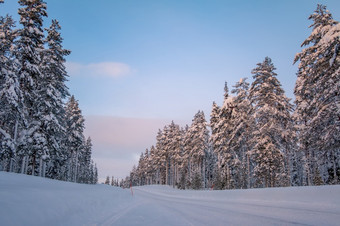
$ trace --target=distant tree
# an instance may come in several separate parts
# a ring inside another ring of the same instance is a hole
[[[67,128],[66,132],[67,136],[66,145],[68,151],[67,170],[68,173],[67,180],[76,182],[78,173],[79,165],[79,158],[81,153],[83,149],[85,139],[83,134],[84,128],[84,119],[83,117],[77,101],[75,99],[73,95],[69,100],[66,105],[66,120]]]
[[[111,177],[107,176],[105,182],[106,185],[110,185],[110,178]]]
[[[167,154],[164,147],[165,145],[165,140],[166,134],[165,136],[166,127],[164,127],[163,131],[161,130],[159,130],[156,138],[156,150],[155,162],[157,166],[156,174],[157,180],[157,184],[166,184],[167,173],[166,168],[166,164]]]
[[[188,154],[189,156],[189,179],[193,187],[194,176],[199,176],[202,185],[205,187],[206,179],[205,168],[206,168],[205,164],[205,160],[206,154],[210,151],[209,138],[209,132],[207,128],[207,123],[203,111],[199,111],[194,117],[191,125],[187,131],[188,135],[187,135],[190,140],[187,145],[189,145],[188,149],[190,150]]]
[[[202,183],[201,174],[200,176],[199,172],[195,172],[192,180],[191,185],[192,189],[197,190],[201,189],[202,187]]]

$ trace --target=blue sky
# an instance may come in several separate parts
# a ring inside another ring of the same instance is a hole
[[[340,21],[340,4],[338,0],[321,1],[307,0],[288,0],[282,1],[264,0],[232,1],[174,0],[170,1],[154,0],[100,0],[96,1],[84,0],[46,0],[49,16],[45,21],[46,28],[52,19],[58,19],[62,27],[62,35],[64,39],[64,47],[71,50],[72,54],[67,59],[67,67],[70,76],[68,86],[79,102],[86,119],[86,135],[91,136],[94,144],[93,156],[98,165],[101,178],[110,175],[121,177],[126,176],[142,151],[154,144],[157,130],[173,120],[182,125],[190,123],[193,116],[198,110],[203,110],[208,118],[213,101],[222,104],[224,82],[227,81],[230,87],[242,77],[248,77],[251,83],[251,70],[267,56],[271,57],[277,69],[278,76],[288,97],[293,98],[293,90],[296,78],[297,65],[292,65],[295,54],[301,50],[300,44],[310,33],[308,17],[316,8],[317,3],[325,4],[331,12],[335,20]],[[6,0],[0,8],[1,15],[9,13],[18,20],[17,13],[18,4],[16,0]]]

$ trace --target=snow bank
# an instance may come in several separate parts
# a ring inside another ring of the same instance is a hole
[[[0,225],[7,225],[5,226],[17,225],[93,225],[105,218],[125,207],[131,204],[132,198],[128,190],[124,190],[120,188],[103,185],[85,185],[67,182],[63,182],[49,179],[19,174],[0,172]]]
[[[293,225],[297,224],[312,225],[339,225],[340,219],[340,186],[299,187],[262,189],[217,191],[206,191],[178,190],[168,186],[155,186],[133,187],[134,194],[132,197],[130,189],[124,189],[103,185],[83,185],[18,174],[0,172],[0,225],[7,225],[105,225],[198,225]]]

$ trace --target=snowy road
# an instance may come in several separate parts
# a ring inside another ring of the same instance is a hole
[[[340,225],[340,186],[301,187],[285,188],[216,191],[203,191],[179,190],[166,186],[155,186],[133,187],[134,194],[132,197],[130,189],[122,189],[105,185],[86,185],[70,183],[23,175],[0,172],[0,225],[9,226],[47,226],[69,226],[86,225],[90,226],[129,225],[165,226],[170,225],[178,226],[185,225],[192,225],[196,226],[205,225]]]
[[[293,197],[286,197],[288,194],[282,189],[263,189],[243,191],[182,191],[174,190],[168,187],[151,186],[147,187],[134,187],[134,201],[130,206],[103,222],[102,225],[209,225],[340,225],[340,214],[339,209],[334,208],[335,206],[314,202],[306,197],[314,193],[313,189],[309,190],[309,195],[303,194],[295,202]],[[266,192],[270,198],[265,200]],[[253,197],[245,193],[253,193]]]

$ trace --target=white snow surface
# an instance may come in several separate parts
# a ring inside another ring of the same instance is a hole
[[[155,186],[133,187],[133,196],[130,189],[123,189],[106,185],[86,185],[64,182],[37,177],[10,173],[0,172],[0,225],[33,225],[37,226],[42,225],[160,225],[164,226],[169,225],[263,225],[340,225],[340,186],[299,187],[243,190],[205,191],[178,190],[168,186]]]

